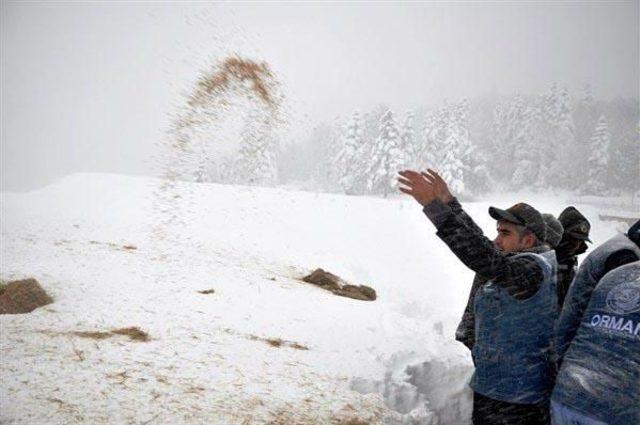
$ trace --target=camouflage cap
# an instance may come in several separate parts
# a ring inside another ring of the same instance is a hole
[[[546,228],[546,242],[552,247],[550,248],[555,248],[560,242],[562,238],[563,234],[563,227],[560,221],[551,214],[543,213],[542,216],[545,222]]]
[[[564,228],[564,234],[572,237],[576,239],[591,242],[589,238],[589,234],[591,226],[589,221],[573,206],[568,207],[562,211],[558,218]]]
[[[539,241],[546,241],[546,226],[543,218],[540,212],[531,206],[525,203],[519,203],[514,205],[506,210],[502,210],[494,207],[489,207],[489,215],[496,220],[503,220],[526,227],[535,234]]]

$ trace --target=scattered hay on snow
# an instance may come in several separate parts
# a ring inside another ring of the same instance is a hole
[[[87,338],[99,340],[109,338],[113,336],[110,332],[92,331],[76,331],[78,332],[73,332],[73,335],[78,336],[83,338]]]
[[[337,276],[320,268],[318,268],[310,274],[302,278],[302,281],[316,285],[335,294],[336,295],[366,301],[373,301],[377,299],[376,291],[371,287],[363,285],[352,285],[347,283]]]
[[[250,334],[243,334],[235,331],[229,328],[222,329],[226,334],[235,335],[239,335],[253,341],[261,341],[266,343],[272,347],[278,348],[284,346],[292,348],[299,350],[309,350],[309,347],[294,341],[290,341],[279,338],[274,338],[260,337],[256,335]]]
[[[298,342],[284,340],[280,338],[267,338],[259,337],[255,335],[248,335],[247,338],[251,340],[258,341],[262,341],[273,347],[278,348],[284,346],[292,348],[299,350],[310,350],[307,346],[297,343]]]
[[[314,425],[320,423],[324,423],[332,425],[376,425],[384,423],[384,413],[380,406],[367,404],[361,406],[355,407],[350,404],[346,404],[342,407],[330,413],[329,416],[319,420],[318,416],[311,412],[317,412],[309,409],[309,405],[302,408],[294,405],[286,409],[277,409],[271,412],[271,417],[267,423],[274,425],[286,425],[290,424],[309,425]],[[310,402],[312,399],[305,399],[305,402]]]
[[[0,314],[20,314],[29,313],[39,307],[53,303],[53,300],[40,285],[36,279],[30,278],[28,279],[12,281],[6,283],[2,282],[0,286]]]
[[[213,289],[209,289],[205,290],[202,290],[198,291],[198,293],[208,295],[206,294],[211,294],[215,293],[215,290]]]
[[[73,335],[78,337],[99,340],[110,338],[117,335],[126,336],[133,341],[142,342],[146,342],[150,340],[150,336],[144,331],[137,327],[128,327],[124,328],[120,328],[109,331],[85,331],[63,332],[53,332],[45,330],[39,332],[49,335]]]
[[[126,328],[123,328],[112,330],[111,333],[117,335],[121,335],[128,336],[132,341],[146,342],[150,339],[148,334],[137,327],[130,327]]]

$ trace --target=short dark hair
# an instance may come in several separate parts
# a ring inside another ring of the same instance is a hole
[[[515,225],[518,235],[520,242],[526,235],[530,234],[534,236],[535,240],[534,246],[538,246],[542,244],[543,243],[538,237],[534,231],[533,231],[529,228],[523,225]]]

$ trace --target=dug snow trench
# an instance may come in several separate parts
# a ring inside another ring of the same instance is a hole
[[[473,367],[466,349],[453,341],[453,330],[464,305],[472,276],[433,234],[433,229],[411,200],[357,197],[213,184],[175,183],[171,200],[157,195],[165,183],[159,179],[100,174],[74,174],[35,192],[1,194],[2,280],[35,277],[55,301],[28,314],[0,315],[0,423],[238,423],[361,424],[366,423],[469,424],[471,396],[466,385]],[[378,295],[376,301],[361,301],[335,295],[298,279],[320,266],[351,282],[372,286]],[[486,229],[493,227],[483,202],[466,206]],[[146,338],[131,338],[133,330]]]

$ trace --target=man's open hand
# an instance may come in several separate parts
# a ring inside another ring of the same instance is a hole
[[[409,170],[400,171],[398,179],[400,185],[399,189],[404,193],[411,195],[418,202],[424,206],[436,199],[438,199],[444,203],[450,202],[453,197],[445,181],[439,175],[436,171],[429,169],[425,172],[419,173],[415,171]]]
[[[428,204],[437,198],[436,188],[433,181],[428,179],[422,174],[411,170],[405,170],[399,172],[398,182],[400,183],[399,190],[410,195],[419,203],[424,206]]]
[[[435,170],[429,169],[425,172],[420,173],[428,180],[432,181],[434,185],[437,198],[441,201],[446,204],[453,200],[453,196],[449,189],[447,184]]]

